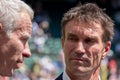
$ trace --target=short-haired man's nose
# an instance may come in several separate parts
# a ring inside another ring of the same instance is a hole
[[[23,56],[29,58],[31,55],[31,53],[28,43],[26,43],[24,50],[22,53]]]
[[[83,43],[84,42],[79,42],[76,46],[76,50],[81,53],[84,53],[85,51],[85,47]]]

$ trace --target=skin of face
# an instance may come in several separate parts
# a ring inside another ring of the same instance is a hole
[[[100,24],[94,22],[88,23],[81,21],[77,21],[76,19],[72,19],[72,20],[68,22],[65,26],[65,36],[62,37],[62,46],[65,58],[66,70],[67,73],[71,79],[76,80],[89,80],[90,76],[96,72],[99,67],[100,63],[102,58],[104,58],[109,50],[110,50],[111,43],[109,40],[108,42],[104,44],[102,40],[103,29],[102,28]]]
[[[27,13],[20,13],[20,17],[18,21],[18,26],[10,35],[9,37],[5,32],[5,31],[2,30],[3,27],[1,23],[0,28],[1,29],[0,32],[0,75],[7,76],[12,76],[14,73],[14,69],[16,69],[20,68],[20,67],[23,63],[24,57],[30,57],[31,55],[31,54],[28,43],[28,39],[30,38],[32,31],[32,23],[30,17]]]

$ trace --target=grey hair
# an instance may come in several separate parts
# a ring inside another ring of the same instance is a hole
[[[19,18],[21,12],[24,12],[29,14],[32,21],[34,14],[34,13],[31,7],[26,4],[26,3],[21,0],[0,0],[0,22],[3,26],[3,30],[9,35],[15,28],[17,28],[18,25],[17,22]]]

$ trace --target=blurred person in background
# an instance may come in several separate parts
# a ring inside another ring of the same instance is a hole
[[[26,4],[23,1],[19,0],[0,0],[0,75],[3,76],[12,76],[14,73],[14,69],[18,69],[23,63],[24,57],[28,57],[27,58],[31,56],[31,54],[28,43],[28,39],[29,39],[32,33],[32,24],[31,20],[33,19],[33,14],[34,16],[33,10]]]
[[[51,20],[47,12],[43,9],[43,5],[41,1],[35,1],[34,5],[33,6],[34,12],[35,12],[33,24],[33,33],[32,34],[33,42],[35,45],[36,50],[38,53],[42,53],[43,52],[45,43],[47,40],[51,35],[49,30],[51,30],[49,28]]]
[[[54,80],[101,80],[100,77],[100,67],[101,61],[107,54],[111,47],[111,39],[113,38],[114,32],[114,27],[113,29],[114,24],[112,20],[103,10],[104,9],[99,8],[96,4],[92,3],[87,3],[83,5],[80,5],[82,4],[75,6],[77,7],[72,8],[66,13],[65,13],[63,18],[62,21],[62,46],[65,58],[65,71],[59,76]]]

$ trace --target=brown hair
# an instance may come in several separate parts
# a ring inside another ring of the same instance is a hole
[[[65,34],[65,27],[68,22],[74,18],[76,18],[76,19],[84,21],[90,23],[88,22],[92,21],[100,23],[104,31],[103,35],[102,36],[103,42],[106,42],[112,39],[114,34],[114,27],[113,29],[114,24],[112,19],[105,13],[103,9],[99,8],[96,4],[92,3],[87,3],[83,5],[80,4],[72,8],[68,11],[67,10],[67,14],[66,12],[63,17],[61,22],[62,30],[62,35],[64,38]]]

